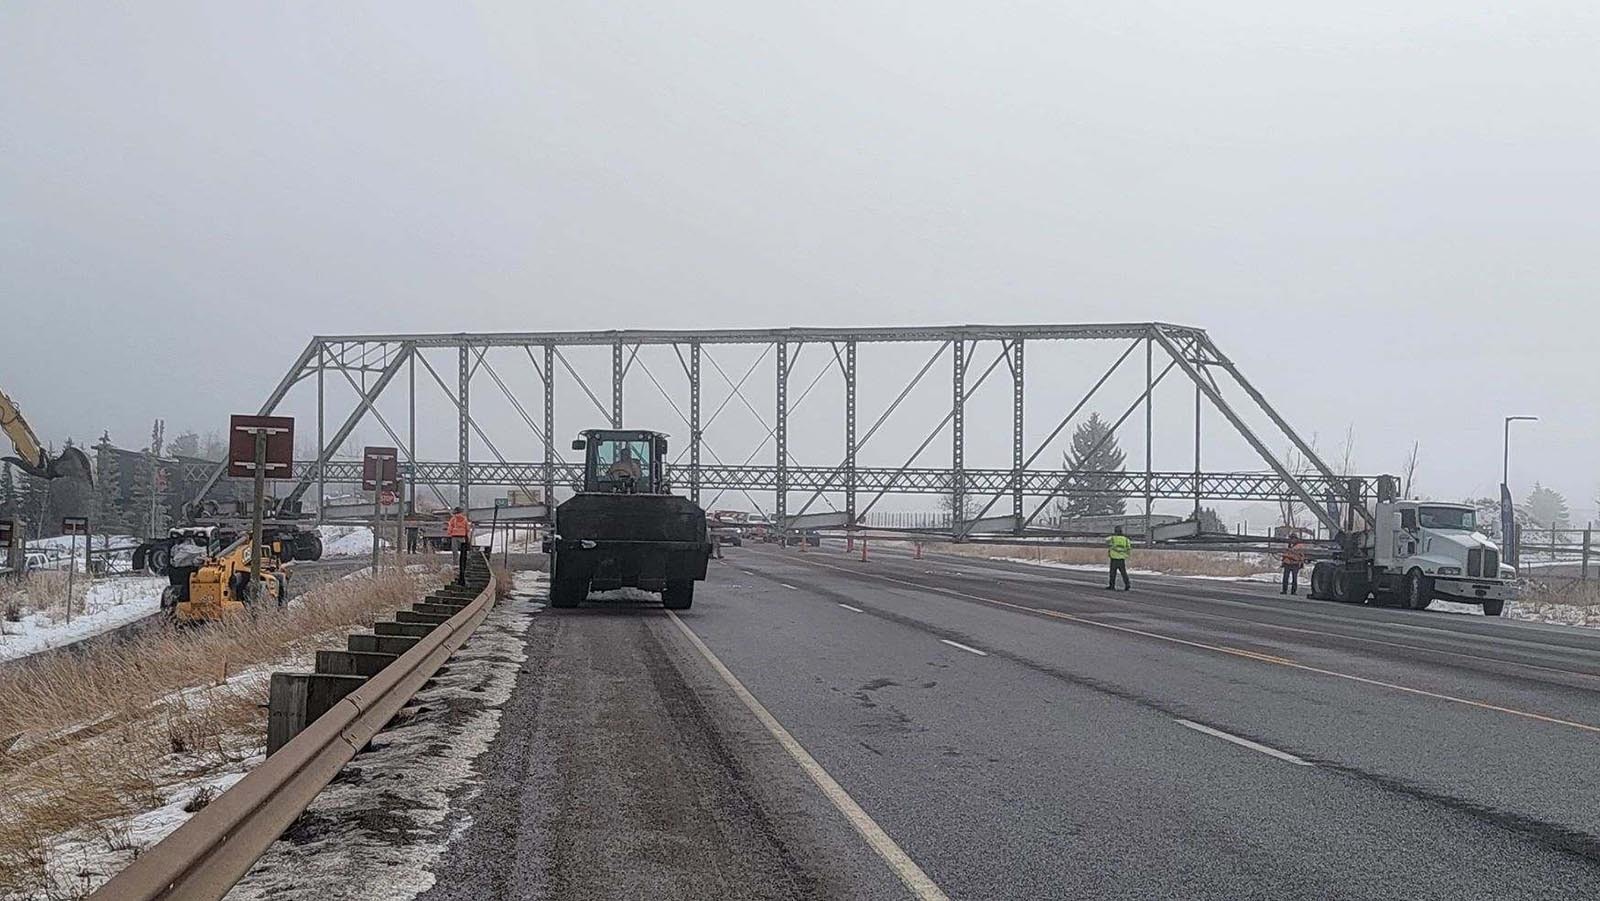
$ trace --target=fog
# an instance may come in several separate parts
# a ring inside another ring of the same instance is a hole
[[[1564,491],[1578,521],[1595,516],[1600,418],[1594,399],[1600,232],[1600,10],[1583,2],[1526,2],[1503,8],[1355,2],[1319,9],[1234,0],[1202,5],[1134,1],[1062,4],[856,3],[540,4],[4,3],[0,20],[0,381],[46,438],[142,445],[156,416],[172,430],[220,430],[228,413],[255,408],[314,333],[875,325],[1163,320],[1205,328],[1300,430],[1337,444],[1350,429],[1357,471],[1395,471],[1418,441],[1422,491],[1444,499],[1495,493],[1505,414],[1541,415],[1516,431],[1511,478],[1520,498],[1536,479]],[[1181,459],[1188,440],[1180,428],[1161,449]]]

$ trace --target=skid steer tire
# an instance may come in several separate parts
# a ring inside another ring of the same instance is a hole
[[[667,583],[662,593],[663,605],[667,610],[680,610],[689,609],[693,603],[694,585],[693,580],[675,580]]]

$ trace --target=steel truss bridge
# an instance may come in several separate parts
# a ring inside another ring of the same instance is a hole
[[[985,325],[845,329],[655,330],[318,336],[311,340],[258,410],[273,414],[298,384],[315,381],[317,459],[296,461],[287,503],[297,502],[313,485],[322,498],[329,484],[360,483],[360,463],[334,456],[361,423],[374,419],[401,452],[401,474],[413,499],[421,485],[444,501],[447,487],[465,507],[471,486],[518,487],[550,497],[581,482],[580,466],[561,458],[555,435],[557,381],[570,380],[611,427],[623,428],[627,378],[637,363],[688,428],[687,458],[667,466],[673,485],[698,500],[709,491],[771,496],[770,513],[787,527],[856,527],[885,495],[942,495],[962,516],[950,528],[949,537],[1049,534],[1047,510],[1066,494],[1142,500],[1146,516],[1156,499],[1184,499],[1197,510],[1207,500],[1296,501],[1334,531],[1341,527],[1327,501],[1363,496],[1373,481],[1337,475],[1201,329],[1155,322],[1123,324]],[[1088,458],[1142,410],[1145,467],[1115,474],[1038,466],[1040,458],[1119,370],[1141,355],[1144,370],[1143,391],[1122,401],[1105,439],[1084,455]],[[794,364],[802,348],[821,347],[843,380],[839,459],[801,462],[790,451],[789,413],[817,381],[795,393]],[[1082,340],[1126,343],[1114,362],[1067,409],[1036,410],[1028,405],[1025,358],[1053,346]],[[902,466],[858,466],[858,454],[918,385],[935,377],[949,380],[947,409],[918,445],[907,444]],[[1155,389],[1173,375],[1194,390],[1194,466],[1188,471],[1157,471],[1150,467]],[[767,425],[770,459],[731,464],[715,456],[704,431],[736,399],[755,414],[746,385],[759,378],[770,393],[774,421]],[[1011,455],[1007,468],[966,466],[966,427],[972,395],[997,372],[1010,384]],[[922,344],[933,352],[880,414],[866,424],[857,417],[857,357],[885,344]],[[473,387],[486,381],[503,394],[544,453],[538,461],[508,460],[473,414]],[[447,397],[455,412],[456,460],[416,459],[418,373]],[[1207,402],[1260,457],[1264,471],[1218,473],[1201,468],[1200,410]],[[521,350],[542,388],[542,399],[517,396],[487,356],[495,348]],[[670,346],[687,380],[687,397],[674,397],[638,358],[645,346]],[[610,348],[609,393],[585,381],[567,357],[574,348]],[[763,354],[736,383],[712,356],[725,345],[760,345]],[[702,362],[712,363],[732,390],[708,416],[704,415]],[[389,391],[407,393],[405,436],[376,407]],[[328,417],[326,383],[332,378],[348,383],[356,398],[351,408]],[[943,433],[950,465],[934,467],[913,464]],[[1028,444],[1024,430],[1026,417],[1043,415],[1054,425],[1044,439]],[[810,514],[819,497],[843,497],[842,510]],[[1274,428],[1260,435],[1245,421],[1253,406]],[[225,474],[220,465],[203,478],[197,497],[204,497]],[[1300,456],[1292,467],[1271,449],[1285,440]],[[474,435],[494,459],[468,459]],[[975,376],[973,362],[993,357]],[[1237,409],[1227,395],[1244,395]],[[1347,505],[1364,517],[1364,504]]]

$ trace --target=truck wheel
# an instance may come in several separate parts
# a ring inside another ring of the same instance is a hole
[[[1502,615],[1505,603],[1503,599],[1484,600],[1482,606],[1485,616],[1497,617]]]
[[[1334,571],[1334,587],[1336,599],[1344,603],[1357,604],[1365,604],[1371,589],[1364,578],[1341,568]]]
[[[1407,573],[1403,588],[1404,605],[1413,610],[1422,610],[1427,608],[1432,600],[1433,592],[1432,582],[1424,576],[1421,570],[1414,568]]]
[[[690,609],[693,600],[694,584],[693,580],[675,580],[667,583],[662,593],[663,604],[666,609],[674,610]]]
[[[557,575],[551,581],[550,598],[551,606],[555,608],[575,608],[586,598],[588,591],[588,585],[587,580],[564,578]]]
[[[1333,587],[1334,566],[1326,561],[1319,561],[1313,565],[1311,576],[1311,588],[1310,595],[1313,599],[1328,600],[1335,598]]]

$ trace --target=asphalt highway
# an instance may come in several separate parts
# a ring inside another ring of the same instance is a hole
[[[731,548],[699,588],[693,608],[676,617],[645,603],[592,602],[575,611],[544,610],[528,633],[530,655],[489,756],[488,788],[471,801],[466,832],[449,849],[431,898],[1597,898],[1600,881],[1600,633],[1480,617],[1350,606],[1280,596],[1274,586],[1135,576],[1133,592],[1105,592],[1101,575],[979,560],[875,551],[867,562],[834,549]]]

